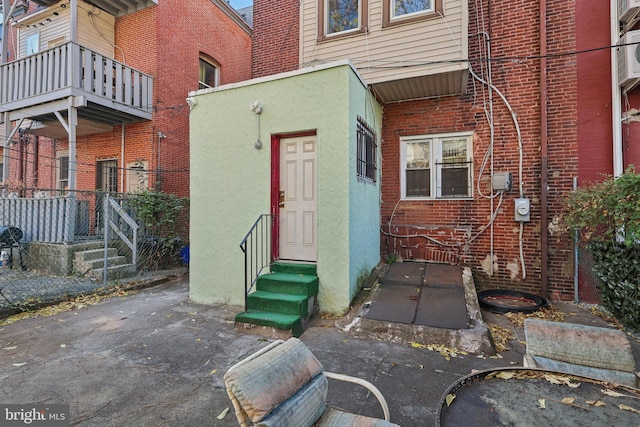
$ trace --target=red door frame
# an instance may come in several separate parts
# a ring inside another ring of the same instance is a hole
[[[273,220],[272,235],[272,254],[273,260],[279,259],[279,202],[280,180],[280,143],[282,139],[317,135],[317,130],[302,131],[302,132],[279,134],[271,134],[271,212]]]

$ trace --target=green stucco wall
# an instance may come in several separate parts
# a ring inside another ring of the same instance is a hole
[[[315,130],[318,150],[317,159],[318,273],[320,280],[320,309],[325,312],[344,313],[355,295],[358,276],[375,266],[379,259],[379,184],[358,182],[355,176],[356,121],[358,116],[365,118],[380,136],[381,110],[348,63],[308,71],[284,74],[276,78],[264,78],[220,88],[213,92],[191,94],[197,103],[190,114],[191,202],[190,249],[190,297],[194,302],[243,304],[244,258],[238,245],[259,215],[270,211],[271,171],[271,135]],[[258,118],[249,108],[258,99],[264,108],[260,117],[260,138],[264,147],[259,150],[254,147],[258,134]]]

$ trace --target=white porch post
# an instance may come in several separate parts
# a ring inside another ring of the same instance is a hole
[[[77,108],[73,106],[69,106],[68,111],[68,122],[69,130],[68,128],[69,140],[69,190],[73,191],[77,189],[76,186],[77,166],[76,145],[77,112]]]
[[[12,126],[8,112],[5,112],[3,117],[4,121],[3,148],[3,156],[2,179],[2,183],[6,184],[9,178],[9,172],[10,150],[9,143],[11,138],[10,136],[12,133]]]
[[[78,9],[77,0],[70,0],[71,14],[71,26],[70,30],[71,32],[70,36],[70,40],[73,44],[77,44],[78,22]]]

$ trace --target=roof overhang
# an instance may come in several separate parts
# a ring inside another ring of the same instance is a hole
[[[93,5],[117,17],[123,16],[146,8],[158,4],[158,0],[84,0],[85,2]],[[32,0],[35,4],[48,7],[54,5],[61,0]]]
[[[371,86],[378,99],[384,103],[390,103],[447,96],[465,93],[469,76],[467,69],[463,69],[449,72],[381,82],[372,82]]]

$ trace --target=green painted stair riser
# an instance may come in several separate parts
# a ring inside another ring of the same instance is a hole
[[[270,269],[272,273],[284,273],[299,274],[313,276],[317,276],[317,269],[315,264],[301,264],[287,263],[277,262],[272,264]]]
[[[279,272],[261,276],[257,280],[256,290],[278,293],[309,296],[314,296],[318,294],[318,289],[319,281],[317,276],[299,275],[288,273],[279,273]]]
[[[249,295],[247,302],[247,307],[248,311],[254,310],[297,315],[301,317],[308,317],[308,298],[304,296],[287,294],[281,294],[261,291],[257,291]]]
[[[247,299],[247,311],[237,315],[235,321],[239,323],[251,324],[270,327],[283,330],[290,330],[293,336],[298,337],[303,333],[302,319],[310,316],[310,299],[318,295],[319,280],[317,276],[315,264],[300,264],[276,262],[271,267],[271,273],[259,277],[256,286],[256,291],[250,294]]]
[[[302,322],[299,316],[291,315],[285,315],[278,313],[253,311],[249,312],[239,313],[235,318],[236,323],[243,323],[271,327],[282,330],[290,330],[293,336],[298,337],[302,334],[303,331]]]

